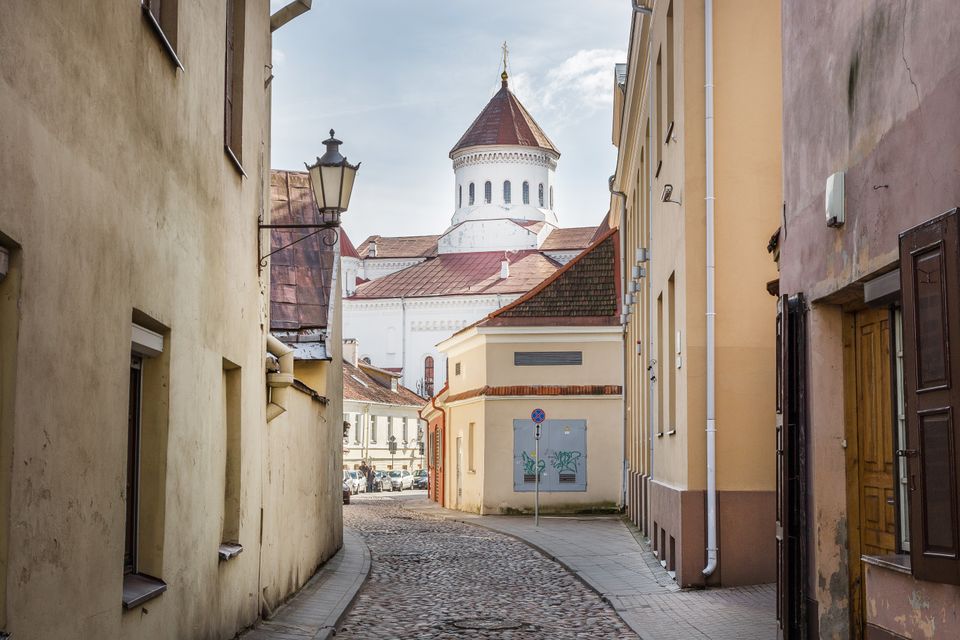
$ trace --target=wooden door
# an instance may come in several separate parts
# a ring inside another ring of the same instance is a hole
[[[856,361],[856,418],[858,462],[857,466],[859,510],[860,553],[867,555],[883,555],[896,553],[896,526],[895,515],[894,449],[893,390],[891,379],[891,337],[890,312],[886,309],[869,309],[856,313],[854,326]]]

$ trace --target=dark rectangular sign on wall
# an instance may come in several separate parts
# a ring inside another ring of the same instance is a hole
[[[514,423],[514,490],[518,492],[535,491],[537,468],[540,474],[540,491],[548,492],[586,491],[587,476],[586,421],[581,419],[565,420],[546,420],[542,423],[540,443],[540,463],[536,464],[535,424],[529,419],[516,419]]]
[[[582,365],[582,351],[557,351],[553,352],[514,352],[514,366],[546,366],[569,365]]]

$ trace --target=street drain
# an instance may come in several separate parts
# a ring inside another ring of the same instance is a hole
[[[489,630],[493,631],[522,629],[527,630],[534,630],[535,626],[519,621],[502,619],[498,618],[469,618],[460,620],[454,621],[449,624],[458,629],[465,630]]]

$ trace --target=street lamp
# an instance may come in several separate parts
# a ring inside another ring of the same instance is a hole
[[[334,137],[335,131],[331,129],[329,138],[322,143],[326,146],[326,151],[322,157],[317,158],[315,165],[306,165],[315,198],[321,213],[323,223],[333,226],[339,226],[341,213],[348,208],[354,182],[360,163],[352,166],[338,150],[342,142]]]
[[[334,230],[332,243],[323,238],[325,245],[334,246],[337,238],[336,230],[340,225],[342,213],[348,208],[356,175],[361,163],[352,166],[338,150],[342,142],[334,137],[334,130],[330,129],[330,137],[323,142],[327,151],[312,165],[306,165],[314,198],[320,213],[320,222],[277,224],[260,224],[259,229],[310,229],[315,230],[261,257],[260,264],[264,268],[269,256],[328,229]]]

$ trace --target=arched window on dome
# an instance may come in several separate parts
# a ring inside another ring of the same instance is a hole
[[[522,198],[523,204],[527,205],[530,203],[529,198],[530,194],[529,193],[529,183],[525,180],[522,185]]]
[[[470,183],[468,190],[468,203],[471,207],[475,202],[475,187],[474,183]]]
[[[458,198],[457,207],[460,208],[463,206],[462,203],[462,185],[458,185]]]
[[[551,186],[549,192],[550,205],[550,209],[553,210],[554,208],[554,191],[553,186]]]
[[[507,179],[503,184],[503,198],[505,204],[511,204],[511,182]]]
[[[544,185],[540,182],[538,192],[539,206],[542,207],[544,206]]]
[[[490,204],[492,201],[492,184],[490,181],[486,181],[484,187],[484,200],[486,204]]]
[[[434,357],[427,355],[424,361],[424,380],[423,391],[427,397],[432,397],[434,394]]]

